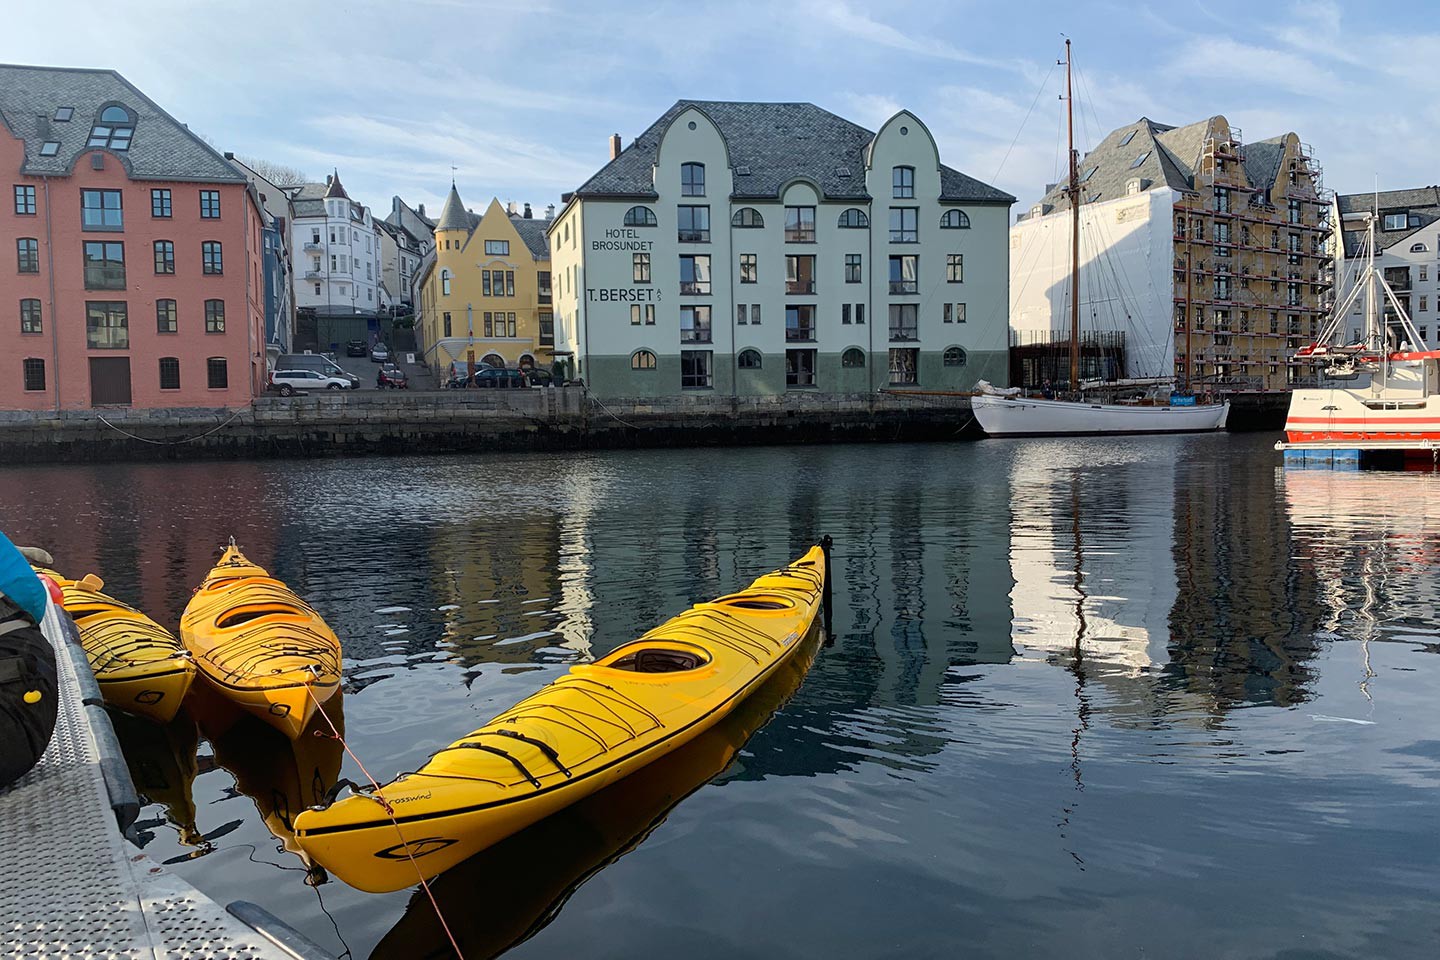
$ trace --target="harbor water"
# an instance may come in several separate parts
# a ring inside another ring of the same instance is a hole
[[[1440,709],[1440,480],[1431,474],[1283,470],[1269,436],[1191,437],[52,467],[0,468],[0,530],[50,549],[66,574],[99,573],[111,591],[171,627],[228,536],[314,604],[344,643],[343,730],[353,754],[383,782],[565,671],[628,640],[690,604],[743,586],[828,533],[835,539],[833,635],[813,645],[813,666],[775,677],[748,705],[682,752],[440,876],[433,893],[467,956],[532,957],[1434,957],[1440,940]],[[220,902],[253,900],[329,949],[359,957],[454,956],[423,892],[365,895],[335,880],[311,887],[286,830],[289,818],[340,778],[366,778],[334,738],[310,735],[293,745],[261,724],[220,724],[205,703],[168,728],[121,721],[119,732],[146,805],[137,828],[144,851]]]

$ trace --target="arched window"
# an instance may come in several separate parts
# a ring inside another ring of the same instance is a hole
[[[1422,242],[1414,243],[1410,248],[1410,252],[1415,253],[1428,251],[1426,245]]]
[[[943,365],[950,367],[961,367],[965,366],[967,358],[965,351],[961,348],[957,346],[952,346],[945,349],[943,356]]]
[[[681,165],[681,192],[683,196],[705,196],[705,169],[704,164],[696,162],[688,162]]]
[[[633,353],[631,359],[631,366],[632,370],[655,370],[657,363],[655,353],[645,349],[640,349]]]
[[[533,368],[535,364],[535,360],[533,356],[527,353],[521,355],[516,365],[521,369],[529,369]]]
[[[895,166],[892,171],[893,197],[899,199],[914,199],[914,168],[907,166]]]
[[[119,151],[128,150],[134,131],[134,115],[124,107],[117,105],[110,105],[103,109],[93,127],[86,147],[101,147]]]
[[[493,353],[488,353],[481,360],[482,365],[494,368],[501,369],[505,368],[505,362],[503,358],[497,354]]]
[[[739,353],[737,357],[737,366],[741,369],[760,369],[762,366],[762,356],[760,352],[754,349],[747,348]]]
[[[847,368],[863,368],[865,365],[865,357],[863,351],[856,347],[852,347],[845,350],[842,354],[842,367]]]
[[[837,225],[841,228],[865,228],[869,226],[868,216],[864,211],[858,208],[848,208],[840,214]]]
[[[736,211],[732,218],[732,226],[747,228],[760,228],[764,226],[763,218],[759,211],[752,207],[743,207]]]
[[[646,206],[638,205],[629,209],[624,216],[623,226],[652,227],[657,226],[657,220],[653,211]]]
[[[970,220],[967,214],[963,211],[956,209],[952,209],[946,211],[941,217],[939,226],[943,229],[970,229]]]
[[[442,268],[441,275],[441,292],[443,296],[449,296],[451,292],[451,272],[446,268]]]

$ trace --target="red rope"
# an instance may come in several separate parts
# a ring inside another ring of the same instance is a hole
[[[305,687],[307,694],[315,702],[317,711],[329,727],[334,738],[340,742],[344,750],[356,764],[370,783],[375,792],[368,796],[380,804],[394,825],[406,855],[415,870],[421,886],[424,890],[433,908],[437,918],[457,957],[464,960],[464,954],[444,917],[440,907],[422,871],[409,849],[409,843],[395,818],[392,805],[384,799],[380,785],[351,748],[326,713],[320,701],[315,697],[312,685],[306,683]],[[322,735],[318,730],[316,735]]]

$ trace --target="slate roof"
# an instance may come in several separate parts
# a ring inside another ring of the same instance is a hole
[[[613,197],[656,198],[651,175],[662,135],[674,118],[690,107],[698,108],[716,124],[725,140],[734,174],[734,196],[738,199],[775,199],[785,183],[800,175],[816,182],[827,199],[869,199],[865,183],[865,152],[875,133],[810,103],[778,103],[680,100],[576,191],[578,197]],[[941,166],[942,200],[1013,204],[1015,197],[951,168]]]
[[[386,222],[399,225],[407,230],[418,239],[423,233],[427,239],[433,236],[436,220],[423,215],[416,209],[411,207],[398,196],[393,196],[391,213],[385,218]]]
[[[509,216],[510,221],[535,260],[547,260],[550,256],[547,232],[550,222],[532,218],[528,219],[518,216]],[[465,211],[464,215],[467,219],[466,229],[472,234],[482,219],[481,214]]]
[[[328,181],[328,185],[323,198],[330,199],[350,199],[341,182],[338,173],[338,169],[335,169]]]
[[[474,230],[467,217],[466,211],[458,193],[456,186],[452,182],[452,187],[447,197],[436,225],[436,230]]]
[[[1146,117],[1111,131],[1096,147],[1080,158],[1079,166],[1083,202],[1111,200],[1125,195],[1127,182],[1137,177],[1150,182],[1146,189],[1162,185],[1178,191],[1195,192],[1195,174],[1200,165],[1205,142],[1223,116],[1215,116],[1180,127],[1159,123]],[[1244,144],[1244,168],[1250,184],[1256,188],[1273,186],[1284,152],[1287,135]],[[1041,202],[1059,210],[1069,208],[1065,183],[1050,184]]]
[[[322,217],[327,214],[323,202],[328,185],[324,183],[307,183],[291,189],[292,204],[296,218],[309,217]]]
[[[1405,213],[1420,217],[1419,226],[1402,230],[1384,231],[1382,222],[1377,224],[1376,237],[1377,252],[1385,250],[1414,236],[1440,219],[1440,186],[1378,192],[1379,213]],[[1377,193],[1368,193],[1335,196],[1340,215],[1376,211]],[[1357,253],[1364,238],[1364,230],[1342,230],[1345,257],[1353,256]]]
[[[216,151],[113,70],[61,68],[0,64],[0,118],[13,134],[24,140],[26,157],[21,172],[33,175],[68,176],[77,156],[86,152],[91,128],[102,107],[116,102],[136,115],[134,135],[127,151],[115,151],[133,179],[185,180],[203,182],[246,182],[245,178]],[[54,156],[40,156],[45,141],[58,141],[60,147]],[[58,108],[74,108],[71,121],[54,121]]]

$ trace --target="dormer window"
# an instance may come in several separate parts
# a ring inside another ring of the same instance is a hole
[[[1403,230],[1407,228],[1407,216],[1404,212],[1394,214],[1385,214],[1383,222],[1383,229],[1387,231],[1396,230]]]
[[[92,130],[86,147],[100,147],[122,152],[128,150],[133,137],[135,120],[134,115],[127,109],[118,105],[111,105],[103,108]]]
[[[691,162],[682,164],[681,169],[681,191],[683,196],[705,196],[705,169],[702,163]]]

